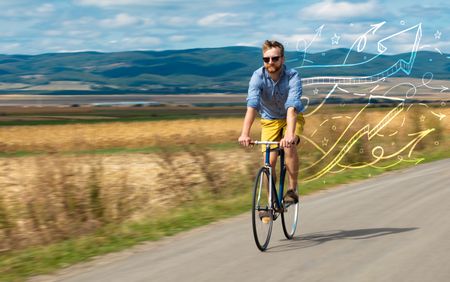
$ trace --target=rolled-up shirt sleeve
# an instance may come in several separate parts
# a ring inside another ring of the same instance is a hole
[[[299,75],[296,71],[292,71],[292,72],[289,76],[289,88],[288,97],[285,104],[285,106],[286,112],[289,107],[294,107],[297,112],[303,112],[304,110],[304,106],[302,102],[301,103],[302,90],[302,86],[301,79]]]
[[[259,112],[260,108],[260,99],[262,88],[262,80],[260,76],[255,72],[254,72],[251,78],[249,83],[248,94],[246,101],[247,101],[247,107],[256,108]]]

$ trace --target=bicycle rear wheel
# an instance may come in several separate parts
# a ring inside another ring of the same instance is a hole
[[[297,227],[299,214],[299,202],[295,203],[285,203],[283,200],[283,211],[281,214],[283,231],[287,239],[292,239],[295,233]],[[285,178],[284,183],[284,186],[286,190],[287,188],[287,181]]]
[[[270,207],[269,200],[269,174],[268,169],[263,167],[259,171],[256,177],[253,192],[252,217],[252,223],[253,231],[255,242],[257,246],[261,251],[265,251],[269,243],[271,235],[273,223],[273,211]]]

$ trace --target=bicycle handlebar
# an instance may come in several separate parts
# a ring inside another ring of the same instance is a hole
[[[280,142],[272,141],[251,141],[250,144],[257,145],[279,145]]]

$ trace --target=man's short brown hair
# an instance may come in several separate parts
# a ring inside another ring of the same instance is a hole
[[[274,48],[280,48],[281,52],[281,56],[284,56],[284,47],[280,42],[273,40],[267,40],[263,43],[262,47],[262,51],[263,53],[269,49]]]

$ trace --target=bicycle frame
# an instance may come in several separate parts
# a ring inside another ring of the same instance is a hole
[[[286,173],[285,152],[281,147],[276,149],[280,157],[280,166],[279,185],[277,190],[274,178],[274,169],[277,169],[271,166],[270,161],[270,145],[281,145],[277,142],[267,141],[254,141],[249,144],[258,145],[265,145],[265,159],[264,166],[259,169],[255,182],[253,190],[252,217],[252,225],[255,242],[259,250],[265,251],[269,243],[272,230],[273,221],[280,215],[284,234],[288,240],[292,239],[296,229],[298,220],[298,210],[299,206],[298,201],[294,203],[290,202],[285,203],[283,199]],[[262,195],[268,198],[261,198]]]

